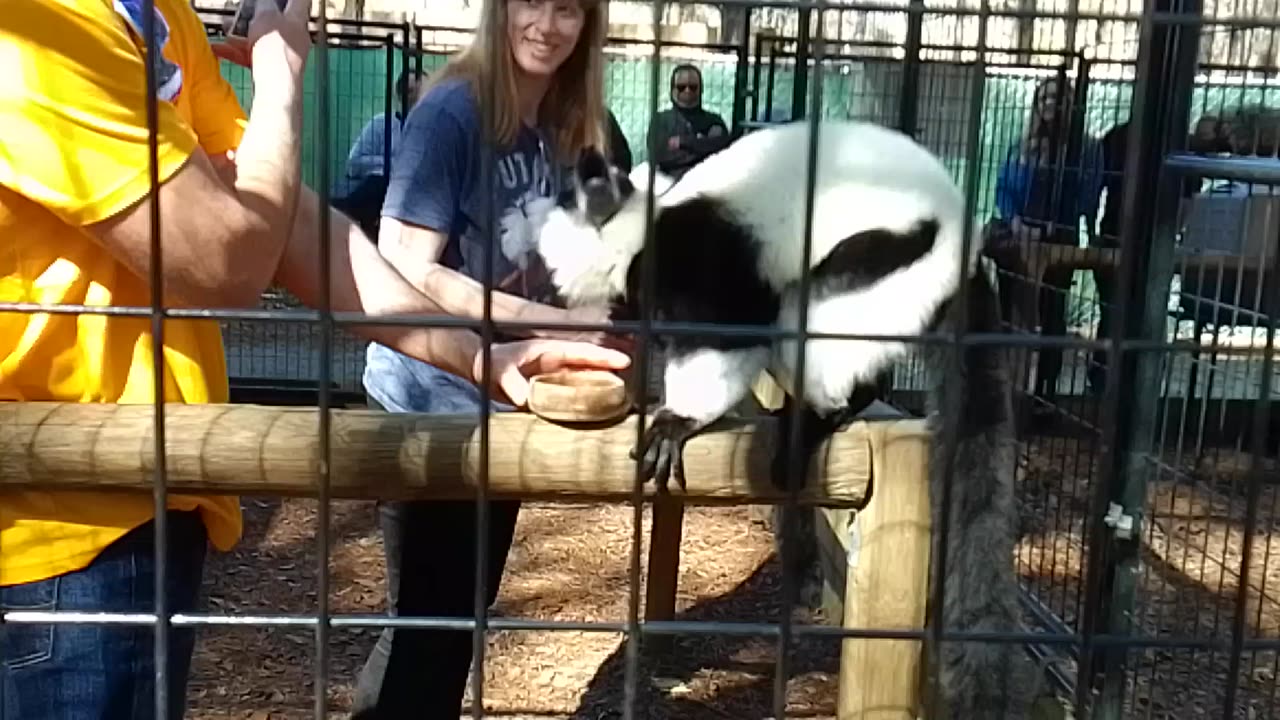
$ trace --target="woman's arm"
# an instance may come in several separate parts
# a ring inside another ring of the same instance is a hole
[[[384,215],[379,230],[378,248],[384,258],[414,287],[436,303],[448,314],[478,320],[483,318],[484,288],[482,283],[439,263],[448,239],[438,230],[409,223]],[[511,294],[493,290],[491,308],[492,318],[497,322],[564,323],[581,322],[602,324],[608,321],[608,308],[587,308],[568,310],[527,300]],[[599,334],[594,332],[534,329],[512,331],[516,335],[529,336],[579,338]]]
[[[371,316],[402,315],[448,315],[446,311],[417,290],[384,259],[366,235],[340,212],[325,208],[329,215],[330,301],[334,312],[361,312]],[[527,397],[528,378],[537,373],[572,366],[621,370],[629,365],[628,355],[587,343],[548,339],[538,339],[492,345],[491,387],[514,404],[522,407]],[[343,325],[354,333],[479,384],[482,379],[482,344],[479,335],[467,329],[392,325]],[[316,193],[304,185],[301,189],[294,226],[276,274],[276,280],[311,308],[320,306],[322,286],[318,260],[321,208]]]
[[[393,159],[379,232],[378,247],[383,256],[410,283],[451,315],[478,320],[483,318],[485,287],[479,282],[440,263],[448,241],[448,231],[461,212],[467,188],[475,184],[476,160],[481,153],[480,134],[464,109],[457,106],[457,97],[448,90],[420,101],[406,118],[398,152]],[[562,323],[607,322],[607,308],[587,308],[570,311],[494,290],[492,296],[492,319],[501,322]],[[566,330],[521,330],[516,335],[599,339],[603,333]]]

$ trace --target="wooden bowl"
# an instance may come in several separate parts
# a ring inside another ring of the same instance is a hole
[[[538,375],[531,379],[528,406],[531,412],[547,420],[565,422],[596,422],[616,419],[627,412],[630,406],[625,382],[612,372],[599,370],[562,370]]]

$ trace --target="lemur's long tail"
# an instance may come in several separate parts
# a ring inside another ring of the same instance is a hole
[[[1013,632],[1019,628],[1018,590],[1014,564],[1016,521],[1013,493],[1016,442],[1010,378],[1003,347],[995,345],[967,345],[961,352],[962,382],[947,382],[952,347],[934,346],[929,413],[935,432],[931,487],[934,509],[934,563],[944,545],[946,550],[942,619],[944,632]],[[1020,644],[985,640],[942,640],[938,675],[950,719],[971,720],[1025,718],[1038,686],[1037,672]],[[969,284],[966,327],[971,334],[1000,332],[999,304],[994,281],[980,264]],[[950,519],[943,538],[944,481],[949,477],[951,490],[945,506]],[[947,458],[948,430],[957,433],[954,456]]]

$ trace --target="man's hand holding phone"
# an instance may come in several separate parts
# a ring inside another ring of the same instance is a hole
[[[252,68],[259,59],[273,64],[282,61],[294,77],[300,77],[312,44],[309,22],[310,0],[240,0],[232,19],[224,27],[226,40],[213,45],[214,55],[242,66]]]

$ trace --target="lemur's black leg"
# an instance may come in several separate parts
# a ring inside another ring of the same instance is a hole
[[[771,470],[771,478],[776,488],[786,492],[791,486],[790,482],[798,480],[797,487],[803,488],[807,481],[807,473],[811,460],[821,444],[849,423],[877,398],[877,387],[871,384],[859,384],[854,390],[845,406],[829,413],[820,414],[806,403],[798,418],[801,423],[799,443],[800,463],[794,471],[791,466],[791,447],[792,417],[795,403],[790,395],[786,396],[782,407],[770,413],[776,421],[775,450]]]
[[[782,408],[772,413],[777,423],[777,433],[771,475],[774,486],[785,493],[793,482],[798,489],[805,486],[810,463],[822,443],[850,422],[877,397],[877,389],[874,384],[857,386],[845,407],[823,415],[806,405],[798,417],[801,423],[799,452],[803,455],[795,473],[790,466],[792,456],[790,451],[791,415],[794,409],[794,400],[788,394]],[[816,607],[820,601],[822,582],[813,530],[813,514],[783,503],[774,507],[773,515],[775,544],[779,557],[783,558],[784,588],[799,594],[785,598],[788,606],[800,600],[805,606]]]

